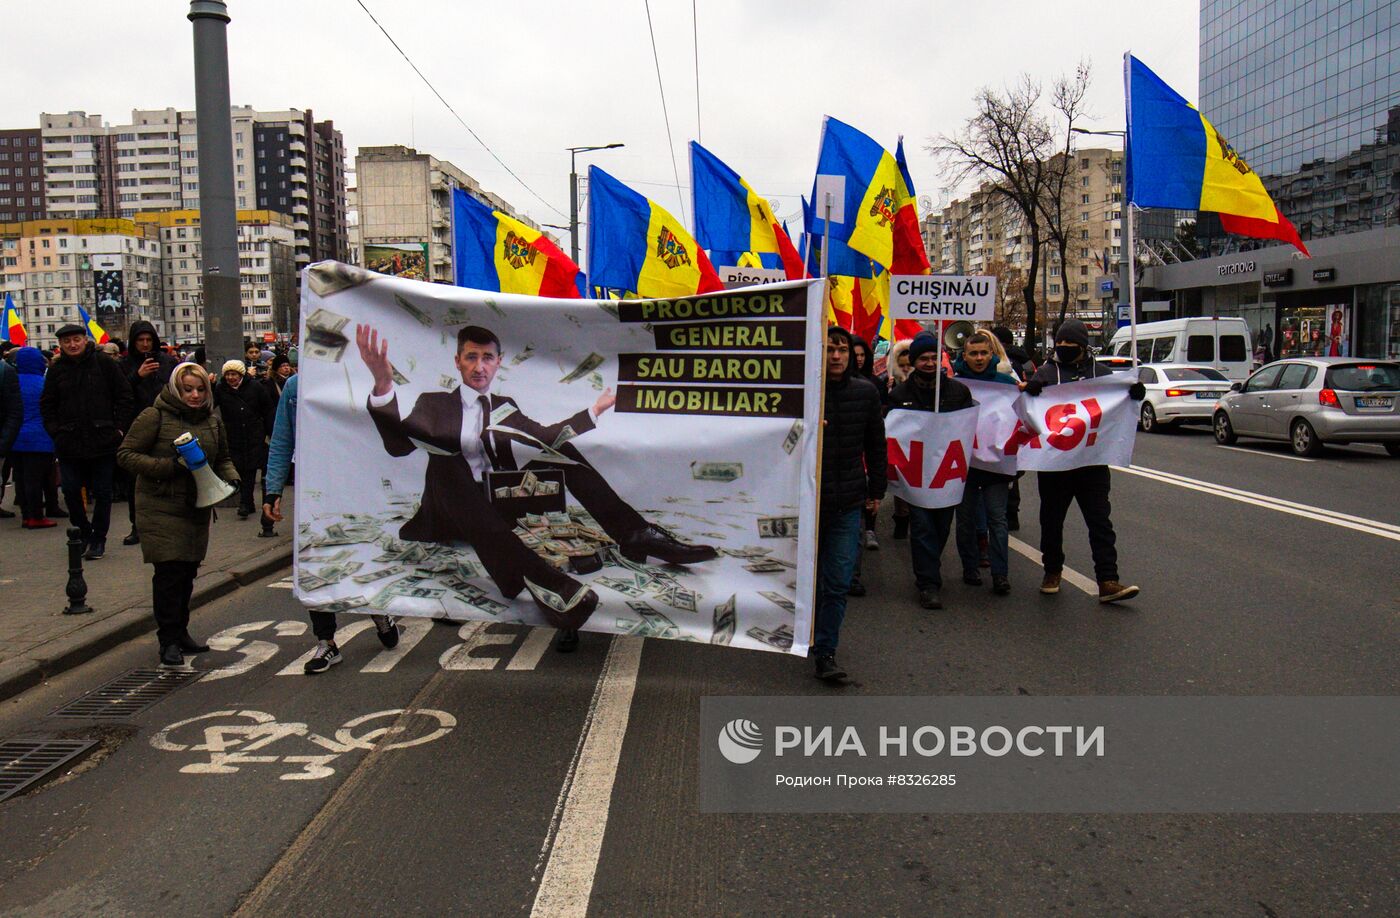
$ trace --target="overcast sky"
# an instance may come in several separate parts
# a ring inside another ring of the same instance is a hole
[[[698,0],[699,114],[697,100],[691,0],[650,0],[674,148],[689,223],[688,141],[698,137],[800,226],[798,195],[810,191],[823,114],[847,120],[890,148],[903,133],[917,190],[937,201],[946,180],[923,148],[930,136],[959,129],[980,86],[1004,87],[1024,72],[1048,85],[1083,59],[1092,65],[1091,124],[1106,129],[1123,128],[1122,53],[1129,49],[1190,100],[1197,98],[1199,4],[1194,0],[1130,3],[1119,0],[925,0]],[[591,160],[674,212],[680,209],[643,0],[537,0],[527,3],[431,0],[364,0],[367,5],[463,119],[541,198],[508,176],[427,89],[354,0],[229,0],[232,102],[262,109],[310,108],[342,129],[350,156],[358,146],[402,143],[451,161],[541,223],[565,223],[568,206],[568,146],[622,142],[627,148],[592,155]],[[10,9],[11,41],[4,42],[5,90],[0,96],[0,127],[37,126],[39,112],[82,110],[125,124],[132,108],[194,107],[191,29],[181,0],[47,0]]]

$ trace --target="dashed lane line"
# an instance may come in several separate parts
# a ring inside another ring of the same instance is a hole
[[[1086,594],[1097,597],[1098,593],[1098,587],[1096,581],[1068,567],[1064,567],[1061,572],[1062,580],[1075,587]],[[1029,559],[1038,565],[1042,565],[1042,556],[1040,551],[1027,543],[1015,537],[1008,537],[1009,546],[1018,553]]]

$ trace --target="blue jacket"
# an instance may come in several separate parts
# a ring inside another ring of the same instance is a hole
[[[295,419],[297,407],[298,375],[293,375],[284,383],[277,409],[269,449],[265,479],[265,492],[270,497],[282,494],[288,476],[295,447]]]
[[[35,347],[22,347],[16,353],[16,365],[23,409],[19,431],[11,450],[17,452],[51,453],[55,451],[54,444],[44,425],[40,407],[40,399],[44,388],[47,363],[41,352]]]
[[[990,362],[985,370],[981,373],[975,373],[960,356],[952,365],[955,375],[959,377],[1013,385],[1018,385],[1018,381],[1013,376],[996,371],[996,362]]]

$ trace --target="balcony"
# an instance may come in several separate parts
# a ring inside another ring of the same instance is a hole
[[[309,251],[297,251],[294,256],[296,262],[299,266],[309,264],[311,260],[311,257]]]
[[[305,170],[307,166],[307,163],[305,158],[301,156],[293,156],[290,160],[289,165],[292,170]]]
[[[301,219],[293,220],[292,227],[295,232],[309,232],[310,228],[309,223],[305,220]]]
[[[292,215],[303,216],[309,215],[309,207],[305,204],[298,203],[292,206]]]
[[[295,199],[308,199],[309,195],[307,191],[304,187],[294,187],[291,191],[291,196]]]
[[[294,136],[304,136],[306,132],[304,123],[300,121],[293,121],[289,123],[288,128],[289,133]]]
[[[306,145],[303,141],[295,139],[290,142],[290,148],[292,152],[304,154],[307,150]]]

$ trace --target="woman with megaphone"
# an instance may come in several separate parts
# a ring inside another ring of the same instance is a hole
[[[136,477],[137,522],[143,559],[153,566],[153,607],[162,666],[184,666],[184,655],[206,652],[210,649],[194,640],[188,632],[192,587],[207,550],[213,504],[236,491],[239,476],[230,458],[227,434],[219,414],[214,411],[211,378],[202,366],[188,362],[177,365],[151,408],[146,409],[135,419],[116,456],[120,466]]]

